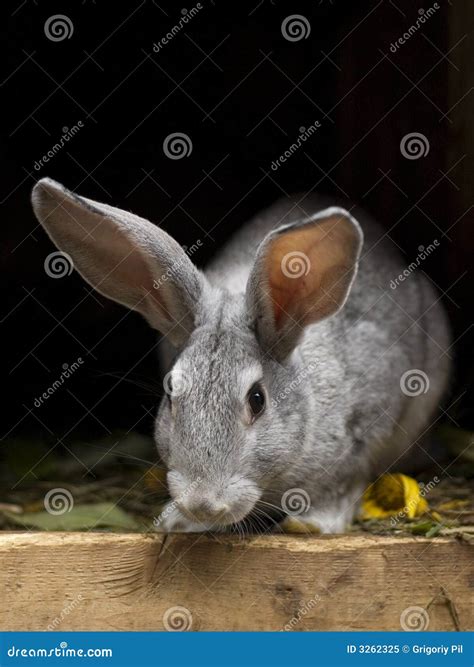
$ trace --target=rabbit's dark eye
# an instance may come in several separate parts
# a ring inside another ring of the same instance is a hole
[[[248,403],[250,407],[251,412],[254,419],[260,415],[263,411],[265,407],[265,395],[263,390],[260,384],[258,383],[253,385],[248,394]]]

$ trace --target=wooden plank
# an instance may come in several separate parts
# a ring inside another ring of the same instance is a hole
[[[430,630],[472,629],[472,551],[469,545],[447,538],[428,540],[421,538],[379,537],[368,535],[340,536],[264,536],[243,540],[232,537],[215,537],[199,535],[158,535],[89,533],[0,533],[0,630],[161,630],[180,619],[194,630],[278,630],[290,627],[295,630],[400,630],[400,614],[410,606],[427,608]]]

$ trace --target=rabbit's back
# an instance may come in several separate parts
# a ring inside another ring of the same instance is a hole
[[[325,429],[332,423],[335,430],[346,428],[359,450],[361,459],[375,472],[383,470],[403,454],[429,426],[448,384],[450,367],[450,334],[446,316],[436,291],[422,272],[413,270],[385,231],[363,211],[353,207],[349,211],[359,222],[365,236],[357,276],[345,306],[336,316],[308,327],[297,350],[306,364],[315,363],[311,381],[316,400],[314,429],[318,428],[318,406],[322,406]],[[206,272],[210,281],[235,293],[243,293],[260,242],[271,229],[309,216],[336,203],[314,195],[281,200],[253,219],[238,232],[219,253]]]

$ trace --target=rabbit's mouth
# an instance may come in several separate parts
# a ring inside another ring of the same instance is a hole
[[[207,502],[204,501],[191,508],[185,506],[181,503],[177,504],[183,515],[195,522],[205,524],[212,529],[221,529],[241,523],[251,514],[253,507],[238,508],[222,504],[216,505],[211,508]]]
[[[176,470],[170,470],[167,475],[168,483],[173,502],[183,516],[192,521],[214,527],[218,529],[242,522],[254,509],[261,496],[261,491],[254,482],[242,476],[234,476],[218,482],[200,477],[194,481]]]

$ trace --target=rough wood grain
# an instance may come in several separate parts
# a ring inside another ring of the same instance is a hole
[[[401,612],[412,605],[428,609],[430,630],[472,629],[472,547],[448,538],[435,539],[386,537],[363,535],[324,537],[286,536],[258,537],[244,541],[229,537],[221,538],[193,535],[163,535],[79,533],[0,533],[0,630],[161,630],[181,616],[193,630],[280,630],[289,624],[296,630],[399,630]],[[167,610],[181,606],[188,611],[168,612],[168,621],[164,621]]]

